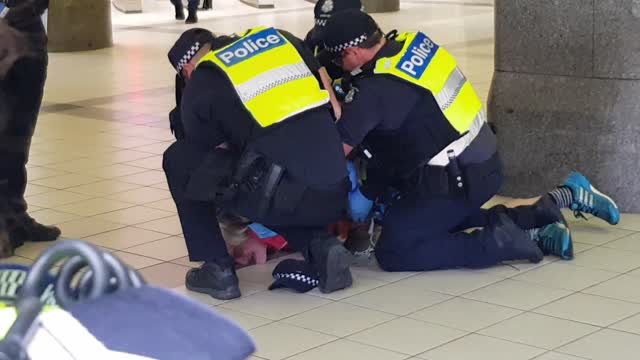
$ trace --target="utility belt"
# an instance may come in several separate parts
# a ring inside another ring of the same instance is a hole
[[[417,191],[420,196],[445,196],[473,200],[485,192],[489,182],[502,181],[502,165],[497,150],[495,135],[489,126],[485,122],[461,152],[457,153],[455,147],[460,145],[453,143],[436,156],[421,164],[404,179],[404,191]]]
[[[257,210],[257,216],[263,216],[267,211],[285,173],[285,168],[281,165],[268,159],[259,153],[247,150],[238,158],[233,156],[229,151],[216,149],[208,155],[200,166],[192,174],[186,188],[186,197],[193,200],[202,201],[211,201],[219,203],[229,203],[234,201],[241,192],[252,194],[252,198],[257,200],[253,205]]]

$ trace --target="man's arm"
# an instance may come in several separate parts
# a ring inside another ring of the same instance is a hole
[[[343,149],[346,155],[350,154],[353,149],[362,143],[370,131],[374,129],[383,122],[383,113],[380,109],[382,97],[383,95],[375,85],[374,79],[364,79],[356,84],[358,90],[354,90],[353,101],[346,103],[342,106],[342,115],[339,121],[336,123],[338,131],[343,141]]]
[[[185,83],[183,79],[180,75],[176,74],[175,79],[175,91],[176,107],[169,112],[170,129],[174,135],[177,141],[184,138],[184,127],[183,127],[180,114],[182,94],[185,86]]]
[[[215,94],[220,91],[220,84],[224,84],[214,68],[203,66],[195,71],[183,91],[181,99],[180,120],[185,132],[185,136],[187,140],[205,148],[212,149],[224,143],[228,140],[226,135],[223,131],[220,116],[220,105],[217,101],[223,101]]]
[[[330,98],[330,103],[331,103],[336,121],[340,119],[342,111],[340,102],[337,97],[333,89],[332,84],[331,86],[332,81],[325,68],[321,67],[319,71],[320,76],[325,89],[328,91]]]

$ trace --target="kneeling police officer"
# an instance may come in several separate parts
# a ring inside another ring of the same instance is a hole
[[[320,291],[329,292],[350,286],[353,281],[349,269],[353,257],[337,239],[326,231],[326,225],[346,216],[347,194],[351,187],[340,139],[335,127],[329,104],[329,93],[323,87],[317,62],[301,40],[284,31],[262,27],[249,30],[238,38],[216,38],[206,44],[194,39],[192,31],[184,33],[169,53],[170,60],[187,82],[181,99],[181,119],[185,136],[165,151],[163,165],[178,212],[191,261],[205,262],[200,268],[190,270],[186,277],[187,289],[208,294],[218,299],[239,298],[240,292],[232,258],[228,254],[216,217],[218,211],[231,212],[265,225],[284,236],[291,247],[302,252],[318,273]]]
[[[363,151],[368,159],[366,183],[350,193],[351,216],[358,221],[366,220],[375,199],[387,198],[382,223],[382,235],[375,248],[375,255],[381,267],[388,271],[421,271],[462,267],[488,267],[503,261],[517,260],[542,261],[543,253],[554,254],[569,260],[573,254],[570,234],[560,210],[565,207],[594,214],[613,224],[619,220],[619,211],[611,199],[598,193],[584,176],[575,171],[561,186],[531,205],[509,209],[501,205],[485,210],[480,207],[497,194],[503,181],[501,163],[498,155],[495,135],[487,123],[482,103],[450,54],[423,33],[390,33],[385,36],[377,24],[369,15],[357,10],[345,10],[330,17],[322,34],[326,49],[346,73],[342,85],[348,91],[337,126],[344,143],[344,152],[349,155],[356,146]],[[482,228],[469,233],[464,230],[476,227]]]

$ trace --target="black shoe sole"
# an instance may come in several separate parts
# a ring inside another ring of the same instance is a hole
[[[216,299],[221,300],[230,300],[235,299],[241,297],[241,293],[239,288],[234,288],[230,289],[220,290],[209,288],[203,288],[190,286],[187,282],[185,285],[188,290],[199,293],[206,294]]]
[[[326,279],[321,279],[319,286],[320,291],[323,293],[329,293],[350,287],[353,283],[353,279],[350,270],[350,266],[355,262],[355,258],[351,252],[341,245],[336,245],[329,249],[326,261]]]

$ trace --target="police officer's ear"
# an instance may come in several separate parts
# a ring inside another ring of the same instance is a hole
[[[211,44],[205,44],[192,58],[188,63],[184,65],[181,71],[184,78],[188,80],[191,78],[191,74],[195,69],[198,63],[211,49]]]

